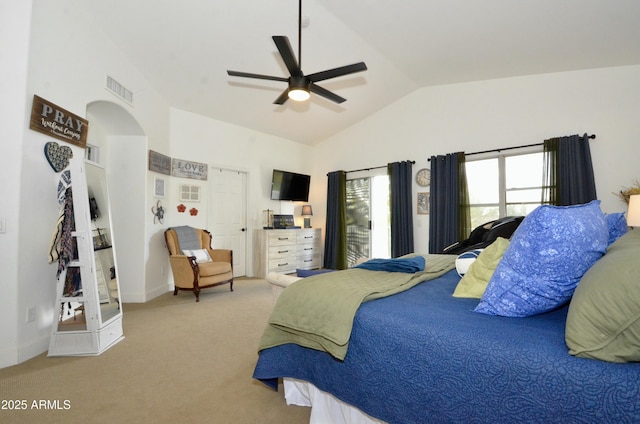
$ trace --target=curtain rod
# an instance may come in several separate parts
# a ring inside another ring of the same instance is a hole
[[[509,150],[525,148],[543,145],[545,143],[535,143],[526,145],[509,147],[503,148],[493,149],[482,151],[467,153],[465,153],[465,156],[468,156],[480,154],[496,152],[500,152]],[[596,134],[588,135],[586,134],[582,137],[586,137],[588,139],[596,139]],[[431,161],[431,157],[426,160]]]
[[[364,171],[370,171],[370,170],[386,168],[389,166],[387,165],[383,165],[385,166],[380,166],[368,168],[358,169],[357,170],[345,171],[345,173],[350,173]],[[415,164],[415,161],[409,161],[413,164]]]

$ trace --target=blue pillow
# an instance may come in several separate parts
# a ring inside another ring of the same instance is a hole
[[[569,301],[581,277],[606,251],[609,237],[607,224],[600,208],[600,200],[595,200],[587,204],[568,206],[557,206],[543,205],[537,208],[526,217],[512,237],[510,244],[491,278],[479,305],[475,308],[475,312],[512,317],[522,317],[543,313],[554,309]]]
[[[605,219],[608,225],[609,237],[608,244],[609,246],[628,231],[628,228],[625,216],[623,212],[619,212],[621,213],[605,214]]]
[[[315,275],[334,271],[336,270],[330,269],[318,269],[308,270],[298,269],[297,268],[296,273],[298,277],[304,278]]]

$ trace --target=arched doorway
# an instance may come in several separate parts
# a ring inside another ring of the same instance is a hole
[[[123,302],[145,302],[145,249],[147,236],[145,227],[146,193],[146,164],[147,138],[142,128],[129,112],[119,105],[108,101],[98,101],[87,104],[86,116],[90,123],[88,139],[88,151],[93,156],[89,158],[104,168],[108,186],[111,229],[116,259],[118,279],[120,286],[120,297]]]

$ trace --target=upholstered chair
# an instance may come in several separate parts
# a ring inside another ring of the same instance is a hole
[[[231,250],[211,248],[212,237],[210,231],[185,226],[168,228],[165,232],[165,240],[169,255],[170,263],[174,280],[174,296],[181,290],[188,290],[194,293],[198,302],[201,289],[230,283],[230,291],[233,291],[233,258]]]

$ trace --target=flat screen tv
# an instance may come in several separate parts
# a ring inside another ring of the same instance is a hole
[[[310,182],[310,176],[302,174],[273,169],[271,199],[273,200],[308,201],[309,188]]]

